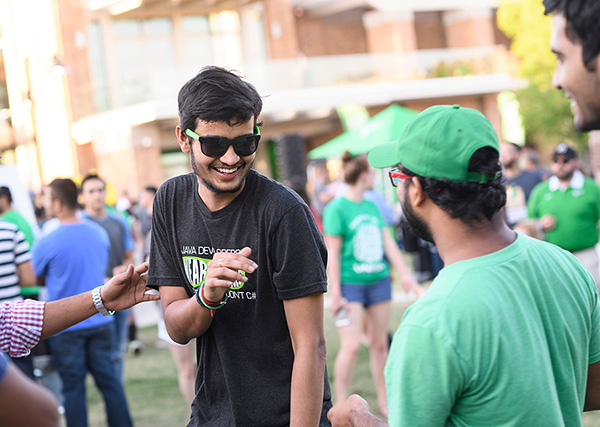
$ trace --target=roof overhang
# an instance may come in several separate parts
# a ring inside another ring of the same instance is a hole
[[[321,119],[334,114],[336,106],[349,102],[358,103],[366,107],[382,105],[412,100],[494,94],[509,90],[518,90],[527,86],[527,81],[514,78],[507,74],[491,74],[485,75],[437,78],[392,82],[372,83],[275,91],[264,95],[262,117],[272,123],[290,122],[300,117],[304,119]],[[77,143],[85,143],[91,141],[97,129],[109,127],[129,128],[156,121],[177,119],[177,109],[176,98],[170,100],[155,100],[109,111],[84,118],[73,124],[72,133]]]

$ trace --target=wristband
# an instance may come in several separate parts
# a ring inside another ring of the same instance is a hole
[[[202,306],[210,310],[217,309],[223,307],[226,303],[228,299],[227,291],[219,302],[210,302],[206,300],[203,294],[204,283],[196,290],[196,299],[198,303]]]
[[[113,310],[107,310],[103,303],[101,296],[101,290],[102,286],[97,286],[97,287],[93,289],[92,294],[93,302],[95,307],[98,311],[98,312],[104,316],[107,316],[112,315],[116,312]]]

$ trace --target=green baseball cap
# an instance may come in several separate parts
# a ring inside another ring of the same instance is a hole
[[[446,179],[455,182],[477,182],[484,183],[497,178],[496,174],[485,174],[474,172],[468,172],[468,165],[473,154],[480,148],[490,147],[499,152],[499,142],[495,131],[490,121],[479,111],[454,105],[437,105],[424,110],[408,123],[397,141],[377,146],[370,151],[368,157],[369,162],[373,167],[380,168],[395,166],[400,163],[415,174],[439,180]]]

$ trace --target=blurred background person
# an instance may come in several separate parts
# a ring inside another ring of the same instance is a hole
[[[105,272],[106,279],[125,271],[128,265],[133,263],[133,254],[134,244],[129,225],[122,217],[107,211],[106,198],[106,183],[98,175],[90,174],[81,181],[81,199],[84,206],[83,218],[94,222],[104,228],[108,235],[110,243],[110,252]],[[128,340],[129,310],[124,310],[114,314],[116,332],[114,344],[114,356],[115,364],[119,379],[123,376],[124,355]]]
[[[553,153],[551,169],[553,175],[546,181],[539,184],[533,189],[528,205],[528,217],[538,220],[545,240],[573,253],[594,277],[596,284],[600,284],[599,261],[595,246],[599,240],[599,233],[598,222],[600,218],[600,188],[593,179],[584,176],[580,169],[577,152],[567,144],[563,143],[557,145]]]
[[[527,218],[527,201],[532,190],[542,179],[539,173],[534,172],[522,169],[520,160],[521,158],[522,147],[517,144],[510,142],[500,142],[500,159],[504,169],[505,183],[507,194],[507,202],[504,209],[508,225],[512,228],[518,223]]]
[[[16,225],[19,230],[23,233],[30,248],[32,247],[34,240],[34,232],[31,225],[22,214],[15,210],[13,206],[13,200],[11,192],[9,188],[5,186],[0,186],[0,218]]]
[[[387,417],[387,403],[383,370],[387,359],[388,349],[388,329],[391,308],[392,286],[388,262],[392,263],[400,273],[405,293],[417,286],[411,274],[406,267],[400,251],[377,206],[363,197],[365,192],[373,188],[375,175],[364,155],[353,157],[347,152],[343,156],[343,178],[348,187],[344,195],[333,200],[325,207],[323,218],[325,241],[329,252],[328,273],[332,311],[336,317],[341,344],[334,366],[334,390],[336,400],[343,401],[348,395],[360,346],[364,316],[368,318],[367,325],[371,370],[377,393],[379,412]],[[349,322],[342,318],[347,310]]]
[[[105,281],[110,247],[109,237],[104,229],[96,223],[78,218],[77,213],[77,187],[71,179],[54,179],[45,191],[45,208],[48,214],[58,218],[61,225],[49,234],[40,238],[33,251],[33,266],[38,277],[44,277],[49,301],[53,301],[89,291]],[[115,427],[124,427],[132,425],[124,390],[114,362],[114,320],[106,308],[97,306],[99,313],[50,338],[51,353],[62,380],[67,427],[87,426],[87,411],[85,381],[87,372],[91,373],[104,399],[108,424]]]

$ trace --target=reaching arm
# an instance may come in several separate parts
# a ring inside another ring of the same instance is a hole
[[[383,238],[384,252],[387,257],[400,274],[404,291],[408,292],[413,289],[417,295],[420,295],[422,292],[418,286],[416,281],[411,273],[406,266],[401,252],[390,232],[389,228],[386,227],[382,230],[383,234]]]
[[[326,348],[323,319],[323,294],[319,293],[300,298],[284,301],[284,308],[294,352],[294,360],[292,372],[290,409],[290,426],[318,426],[322,409],[325,365],[326,361]]]
[[[585,400],[584,411],[596,410],[600,409],[600,362],[592,364],[588,366],[588,376],[586,393]]]
[[[343,242],[342,238],[343,237],[325,234],[324,238],[328,251],[327,270],[329,287],[329,291],[331,299],[331,309],[334,314],[343,306],[343,301],[341,289],[341,251]]]
[[[12,362],[7,369],[6,375],[0,383],[0,417],[2,421],[2,425],[19,426],[59,427],[61,425],[58,410],[58,404],[52,394],[45,388],[35,383],[24,375]]]
[[[175,341],[181,344],[185,344],[190,340],[205,333],[212,323],[211,310],[205,308],[198,303],[195,296],[189,297],[183,287],[165,286],[160,286],[163,315],[169,336]],[[212,260],[208,264],[207,274],[203,286],[205,299],[210,302],[219,302],[236,280],[245,282],[249,279],[237,271],[241,270],[251,274],[257,267],[256,263],[249,259],[251,252],[250,248],[244,247],[238,254],[232,253],[215,253]]]
[[[357,395],[351,395],[347,400],[336,405],[328,412],[328,418],[332,424],[332,427],[381,427],[388,426],[388,424],[370,412],[368,403],[364,399]]]
[[[114,277],[102,287],[101,294],[103,303],[107,310],[121,311],[131,307],[139,302],[156,300],[160,299],[160,295],[146,294],[151,289],[146,287],[146,277],[143,273],[147,272],[148,264],[144,263],[134,267],[130,264],[125,272]],[[42,331],[42,339],[53,335],[90,317],[98,312],[93,303],[92,290],[81,294],[55,301],[47,302],[44,313],[44,323]]]
[[[17,266],[17,270],[19,278],[19,285],[22,287],[30,287],[36,285],[36,276],[34,271],[33,266],[31,261],[27,261],[22,263]]]

